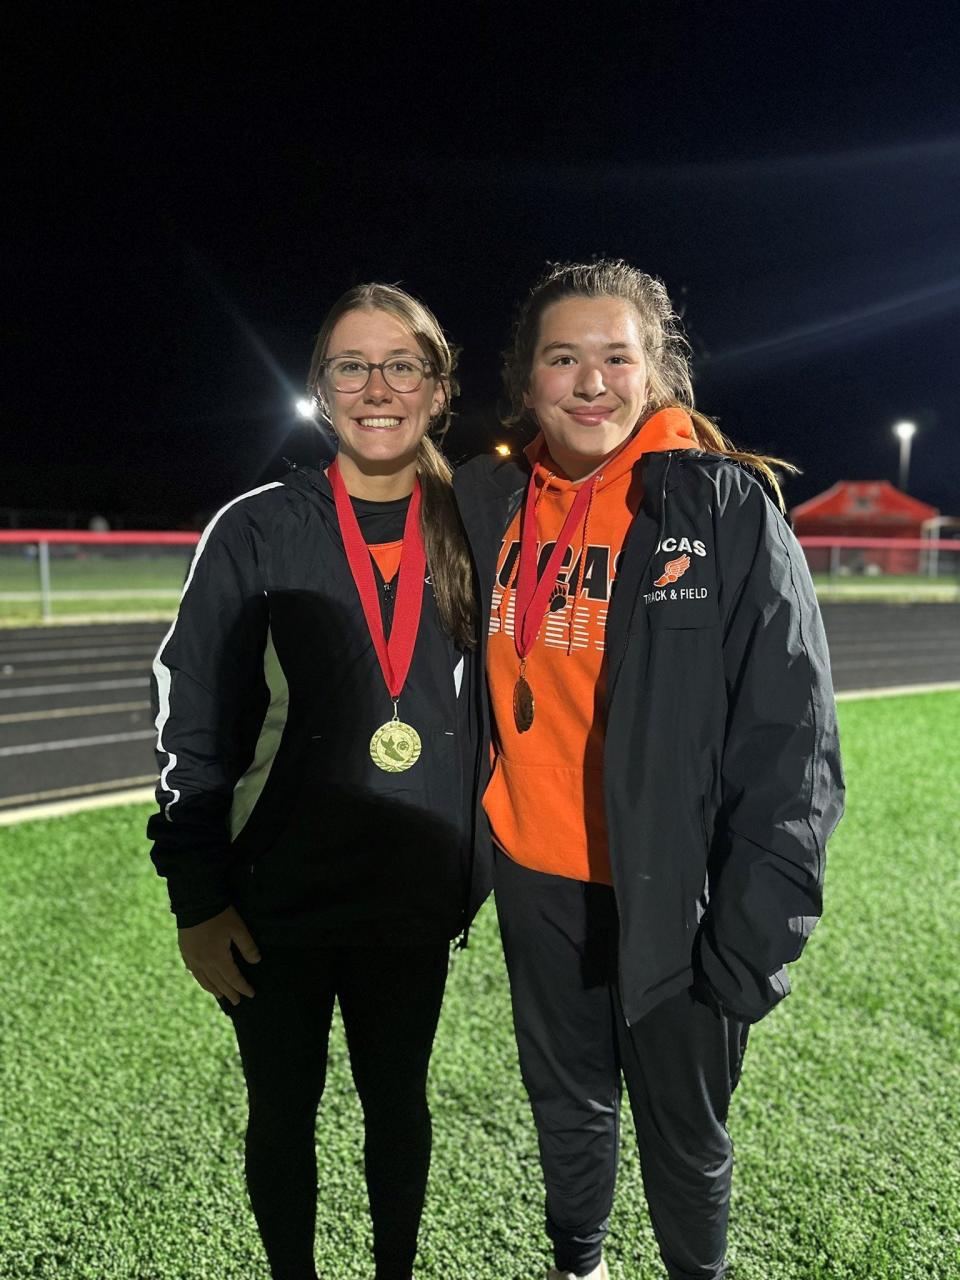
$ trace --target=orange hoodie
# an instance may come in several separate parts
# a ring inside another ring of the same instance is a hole
[[[606,672],[604,635],[607,611],[624,539],[641,502],[639,475],[632,470],[643,453],[697,447],[688,413],[669,407],[654,414],[620,452],[584,483],[595,487],[583,527],[577,531],[562,564],[536,643],[527,659],[526,677],[535,697],[535,723],[526,733],[518,734],[513,717],[513,692],[520,665],[514,642],[514,590],[518,564],[520,513],[507,530],[499,553],[489,629],[487,673],[493,712],[493,771],[483,801],[496,843],[515,861],[534,870],[585,881],[612,884],[605,820],[602,771]],[[541,433],[525,451],[538,485],[537,525],[539,574],[580,486],[557,475]]]

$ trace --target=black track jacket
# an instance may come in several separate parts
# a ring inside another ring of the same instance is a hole
[[[606,626],[607,681],[604,786],[612,872],[620,925],[620,986],[625,1016],[631,1024],[671,994],[692,985],[738,1018],[756,1022],[790,991],[785,965],[798,957],[821,913],[825,844],[842,813],[843,783],[826,640],[805,559],[788,527],[757,482],[731,460],[693,450],[648,453],[640,459],[643,501],[625,541]],[[467,464],[455,474],[455,489],[473,554],[481,598],[480,620],[489,618],[498,549],[526,488],[530,469],[523,463],[482,457]],[[703,544],[677,589],[653,587],[666,553],[676,554],[682,538]]]
[[[460,653],[441,627],[429,575],[424,589],[422,618],[398,713],[422,736],[422,756],[406,773],[385,774],[369,758],[369,737],[394,714],[344,552],[329,483],[323,472],[305,468],[235,499],[219,512],[200,538],[176,619],[154,659],[153,699],[158,731],[158,810],[147,825],[156,869],[165,877],[179,926],[196,925],[234,903],[260,944],[415,943],[451,938],[463,931],[488,892],[490,871],[487,835],[474,856],[473,827],[482,696],[476,655]],[[374,504],[353,501],[367,543],[401,538],[407,502]],[[388,635],[394,597],[374,566]]]

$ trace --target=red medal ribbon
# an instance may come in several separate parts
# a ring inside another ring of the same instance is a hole
[[[426,557],[419,521],[421,498],[419,478],[415,480],[405,521],[394,616],[388,643],[385,637],[378,593],[369,551],[335,460],[326,471],[332,488],[339,525],[348,562],[360,599],[369,632],[390,697],[397,702],[410,667],[421,615],[426,563]]]
[[[600,477],[596,476],[581,486],[560,530],[557,541],[539,580],[537,576],[536,479],[532,473],[527,490],[525,506],[521,527],[519,563],[515,592],[515,613],[514,638],[518,656],[523,660],[531,651],[537,638],[560,565],[578,527],[584,519],[593,489]]]

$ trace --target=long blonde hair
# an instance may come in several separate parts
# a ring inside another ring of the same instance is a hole
[[[436,601],[444,628],[462,649],[476,647],[476,624],[471,559],[453,493],[451,467],[438,447],[451,422],[451,402],[459,388],[454,374],[457,352],[449,343],[436,317],[422,302],[393,284],[367,283],[348,290],[330,308],[317,334],[306,388],[330,422],[322,385],[325,356],[331,335],[340,318],[355,310],[382,311],[398,319],[418,342],[430,364],[430,375],[438,380],[444,395],[443,406],[419,444],[417,467],[421,488],[421,528]]]
[[[732,458],[759,473],[769,483],[782,512],[786,509],[777,471],[795,473],[800,469],[781,458],[737,449],[712,420],[695,408],[690,369],[690,348],[662,281],[631,266],[625,260],[601,259],[592,262],[551,264],[520,306],[514,327],[512,347],[504,354],[503,380],[511,406],[503,425],[516,426],[531,424],[532,415],[522,402],[532,371],[542,315],[549,305],[569,297],[620,298],[632,303],[638,315],[649,379],[649,396],[644,420],[663,408],[676,404],[690,414],[697,443],[702,450]]]

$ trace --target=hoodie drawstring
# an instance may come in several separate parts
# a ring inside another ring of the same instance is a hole
[[[593,501],[598,484],[603,480],[602,472],[591,480],[590,493],[584,518],[581,548],[579,559],[576,585],[574,592],[570,618],[568,626],[568,639],[566,652],[569,657],[572,653],[574,628],[585,570],[585,562],[588,545],[588,536],[590,515]]]
[[[506,631],[507,597],[516,591],[516,585],[519,574],[519,555],[515,562],[512,580],[505,585],[498,604],[497,612],[501,630]],[[534,511],[537,511],[550,483],[555,477],[555,473],[548,472],[544,481],[537,495]]]
[[[585,560],[588,543],[589,524],[592,505],[597,488],[604,478],[601,472],[593,477],[590,483],[590,494],[585,514],[576,581],[568,624],[568,637],[566,651],[568,656],[572,655],[574,629],[585,570]],[[509,595],[515,592],[519,566],[518,557],[511,580],[505,585],[498,603],[497,612],[501,630],[505,630]],[[538,510],[551,482],[555,477],[555,473],[548,472],[537,496],[535,510]]]

